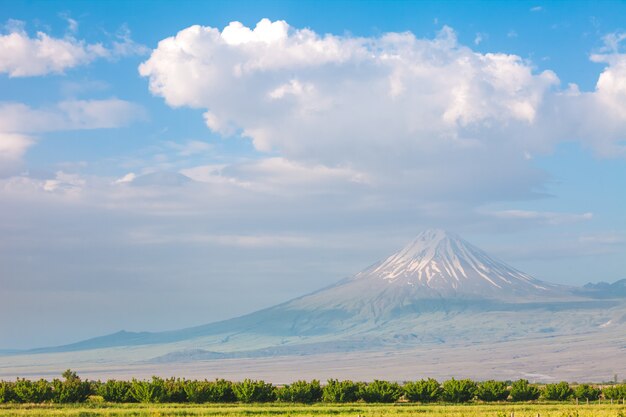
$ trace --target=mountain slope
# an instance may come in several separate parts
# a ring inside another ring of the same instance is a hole
[[[490,257],[486,253],[453,234],[440,230],[429,230],[422,233],[406,247],[359,273],[334,285],[276,306],[229,320],[181,330],[155,333],[121,332],[60,347],[35,350],[31,353],[64,352],[129,346],[168,345],[158,351],[166,355],[191,349],[211,356],[216,354],[243,355],[271,354],[280,351],[305,351],[305,346],[321,346],[327,350],[357,349],[385,345],[399,346],[405,343],[462,340],[484,340],[516,337],[545,329],[574,329],[572,318],[578,314],[587,317],[590,310],[611,308],[611,304],[586,297],[585,292],[540,281]],[[542,320],[530,319],[522,326],[510,326],[510,320],[530,312],[547,311],[552,315],[546,325],[536,328]],[[476,333],[481,324],[486,327]]]

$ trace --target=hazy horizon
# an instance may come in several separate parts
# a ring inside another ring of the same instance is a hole
[[[626,3],[488,2],[307,2],[299,1],[181,2],[13,1],[0,9],[0,317],[0,350],[59,345],[119,331],[155,331],[184,328],[239,316],[312,292],[354,274],[401,248],[426,228],[448,229],[521,271],[545,281],[573,286],[626,279],[626,161],[626,33],[621,16],[626,15]]]

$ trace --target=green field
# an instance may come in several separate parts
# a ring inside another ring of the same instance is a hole
[[[0,416],[138,416],[220,416],[229,417],[252,416],[282,416],[286,417],[311,416],[330,416],[373,417],[396,416],[400,417],[417,416],[484,417],[511,417],[512,413],[516,417],[626,417],[626,406],[620,404],[598,403],[577,405],[560,403],[546,404],[520,404],[502,403],[496,404],[436,405],[397,404],[393,405],[359,404],[327,405],[323,404],[307,405],[274,404],[244,405],[237,404],[229,405],[149,404],[87,404],[76,405],[40,404],[6,404],[0,406]]]

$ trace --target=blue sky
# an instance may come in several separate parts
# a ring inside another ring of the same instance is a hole
[[[0,322],[0,347],[28,347],[63,343],[119,330],[160,330],[200,324],[252,311],[324,286],[356,272],[397,249],[426,227],[450,228],[508,263],[543,280],[573,285],[626,278],[626,161],[626,35],[624,2],[526,2],[292,1],[167,2],[11,1],[0,12],[0,316],[17,318]]]

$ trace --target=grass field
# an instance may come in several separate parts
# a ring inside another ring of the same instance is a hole
[[[143,404],[104,404],[56,405],[47,404],[39,405],[18,404],[0,406],[0,416],[125,416],[203,416],[236,417],[250,416],[319,417],[325,416],[378,417],[440,416],[461,417],[556,417],[626,417],[626,406],[614,404],[561,404],[516,404],[506,403],[485,405],[481,404],[455,405],[424,405],[406,404],[386,405],[364,404],[326,405],[325,404],[303,405],[268,404],[258,405],[235,405]]]

